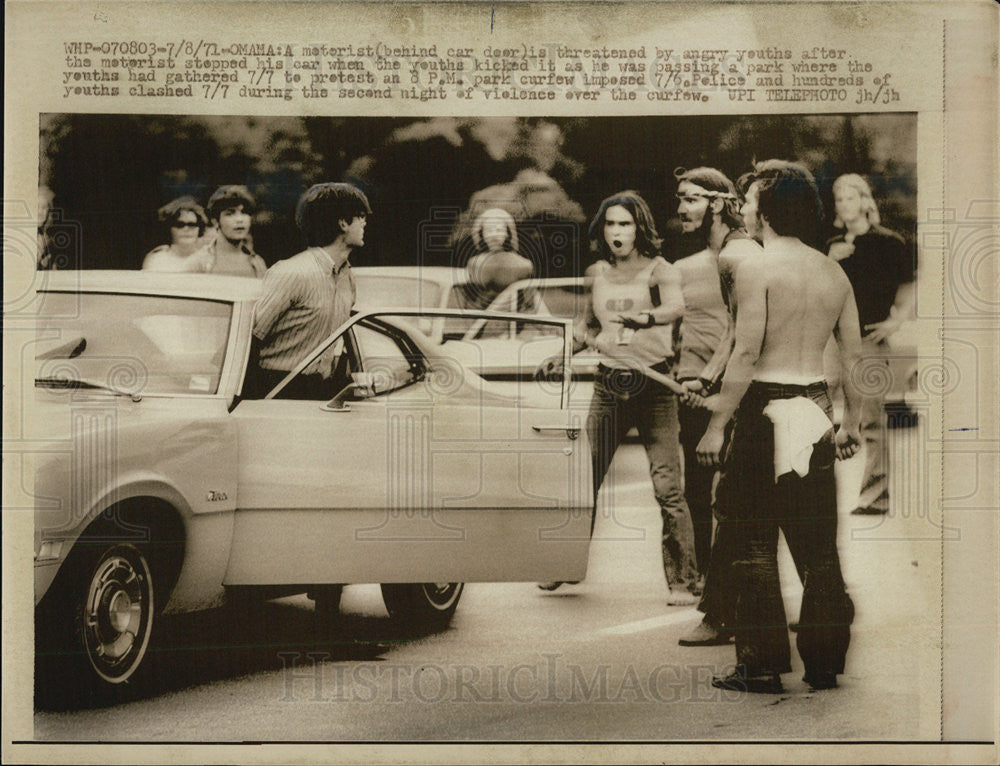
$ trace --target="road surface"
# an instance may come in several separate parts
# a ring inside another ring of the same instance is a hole
[[[44,741],[379,742],[402,741],[577,741],[932,739],[938,737],[940,532],[925,512],[915,468],[899,469],[894,476],[894,508],[887,518],[848,515],[860,481],[861,457],[839,465],[841,523],[839,539],[845,577],[858,610],[846,671],[837,690],[809,692],[793,645],[793,673],[783,676],[786,692],[778,696],[740,694],[712,689],[709,681],[734,663],[733,647],[682,648],[676,640],[700,620],[691,607],[668,607],[658,549],[659,518],[640,445],[629,443],[620,448],[612,472],[613,511],[599,513],[587,578],[579,585],[544,593],[530,583],[468,584],[450,629],[417,639],[398,632],[388,620],[376,585],[355,585],[344,589],[344,631],[337,641],[318,645],[312,635],[312,602],[301,596],[268,603],[260,629],[236,638],[227,634],[221,611],[166,619],[167,636],[156,651],[161,675],[138,699],[106,708],[35,711],[35,738]],[[890,432],[893,466],[917,466],[923,427]],[[780,563],[789,621],[796,617],[801,589],[784,546]]]

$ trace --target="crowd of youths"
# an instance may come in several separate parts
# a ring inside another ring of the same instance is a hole
[[[788,629],[778,578],[777,535],[782,531],[804,588],[798,623],[794,625],[807,683],[814,689],[834,688],[843,669],[855,610],[842,577],[836,541],[837,496],[833,465],[860,450],[863,427],[869,459],[857,513],[887,513],[889,497],[885,479],[884,418],[881,400],[862,397],[855,384],[861,359],[884,359],[887,338],[913,313],[913,264],[902,238],[881,227],[868,183],[856,175],[842,176],[835,185],[837,222],[846,232],[830,241],[827,254],[812,247],[824,220],[817,184],[807,168],[797,163],[769,159],[735,184],[715,168],[676,171],[678,211],[685,233],[698,237],[703,249],[671,265],[659,255],[660,242],[645,202],[632,191],[606,198],[590,226],[590,240],[599,260],[588,272],[593,281],[589,311],[577,324],[575,352],[591,346],[602,355],[588,420],[596,492],[625,430],[636,426],[649,458],[650,472],[663,519],[662,552],[670,604],[683,604],[701,593],[702,623],[679,640],[684,647],[736,643],[736,670],[712,683],[721,688],[764,693],[782,692],[781,674],[791,671]],[[846,405],[836,428],[828,378],[840,379]],[[684,491],[681,497],[677,455],[684,452]],[[670,341],[679,321],[680,346]],[[539,585],[551,591],[561,583]]]
[[[801,164],[769,159],[735,183],[717,169],[705,167],[675,171],[677,211],[684,234],[697,240],[698,251],[671,264],[661,254],[661,241],[648,205],[635,191],[621,191],[602,201],[587,231],[595,261],[586,271],[591,297],[574,330],[574,353],[590,347],[600,355],[586,427],[591,449],[595,501],[617,448],[631,427],[639,430],[663,522],[662,555],[669,605],[697,604],[703,621],[679,640],[682,646],[722,645],[736,640],[736,671],[713,682],[721,688],[773,693],[782,691],[781,674],[790,671],[789,635],[779,585],[776,552],[779,529],[783,532],[805,592],[795,631],[808,682],[815,689],[833,688],[843,670],[854,610],[841,573],[836,542],[837,509],[833,462],[853,456],[864,440],[868,464],[856,513],[887,513],[889,504],[885,462],[885,414],[879,397],[862,398],[855,384],[857,364],[885,359],[888,339],[913,312],[914,262],[902,237],[882,227],[870,187],[860,175],[842,175],[834,185],[836,225],[844,230],[822,252],[812,247],[825,219],[815,179]],[[370,206],[363,192],[346,183],[313,185],[299,200],[295,217],[307,249],[268,268],[252,246],[251,221],[257,204],[245,186],[221,186],[203,208],[191,197],[175,199],[157,212],[169,241],[145,255],[143,270],[224,274],[262,278],[263,287],[253,333],[261,394],[283,381],[315,345],[348,318],[357,294],[348,259],[362,245]],[[494,207],[477,217],[471,231],[479,251],[466,266],[471,284],[478,285],[485,305],[509,284],[532,275],[532,262],[517,253],[517,224],[507,211]],[[322,390],[331,375],[330,360],[318,358],[291,385]],[[844,396],[843,417],[835,428],[829,381],[839,380]],[[555,582],[538,585],[549,592],[569,584]],[[554,360],[541,373],[558,373]]]

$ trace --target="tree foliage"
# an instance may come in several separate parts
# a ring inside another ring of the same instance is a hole
[[[912,237],[916,219],[916,120],[914,115],[573,118],[355,118],[49,114],[40,121],[40,183],[50,186],[65,218],[82,223],[82,264],[89,268],[138,268],[144,254],[159,243],[155,209],[173,198],[187,193],[204,202],[219,184],[245,183],[259,200],[253,233],[256,248],[270,264],[303,247],[293,222],[297,197],[312,183],[328,180],[353,181],[369,195],[375,212],[368,230],[368,242],[356,261],[382,265],[462,263],[469,253],[468,225],[478,205],[497,203],[518,214],[520,238],[549,275],[580,273],[588,258],[582,235],[601,198],[626,188],[636,189],[650,203],[671,259],[684,255],[693,245],[678,234],[673,170],[679,166],[711,165],[735,178],[751,168],[753,161],[774,157],[803,161],[815,173],[832,220],[832,182],[845,171],[869,176],[886,225]]]

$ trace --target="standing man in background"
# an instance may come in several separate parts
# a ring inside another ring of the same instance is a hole
[[[828,241],[829,255],[841,265],[853,288],[863,335],[863,357],[881,365],[887,365],[888,340],[904,322],[914,316],[914,262],[902,237],[880,225],[880,216],[869,185],[860,175],[847,174],[839,177],[833,185],[836,213],[835,226],[844,228],[845,232]],[[886,419],[882,396],[867,396],[864,401],[861,424],[865,443],[866,463],[861,492],[854,514],[886,514],[889,509],[889,494],[886,470]]]

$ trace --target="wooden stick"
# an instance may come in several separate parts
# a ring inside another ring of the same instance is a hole
[[[657,382],[663,385],[676,394],[683,396],[686,392],[684,388],[672,378],[655,370],[650,367],[639,362],[632,357],[611,353],[602,348],[599,352],[611,358],[621,360],[629,363],[631,369],[641,373],[652,380]]]

